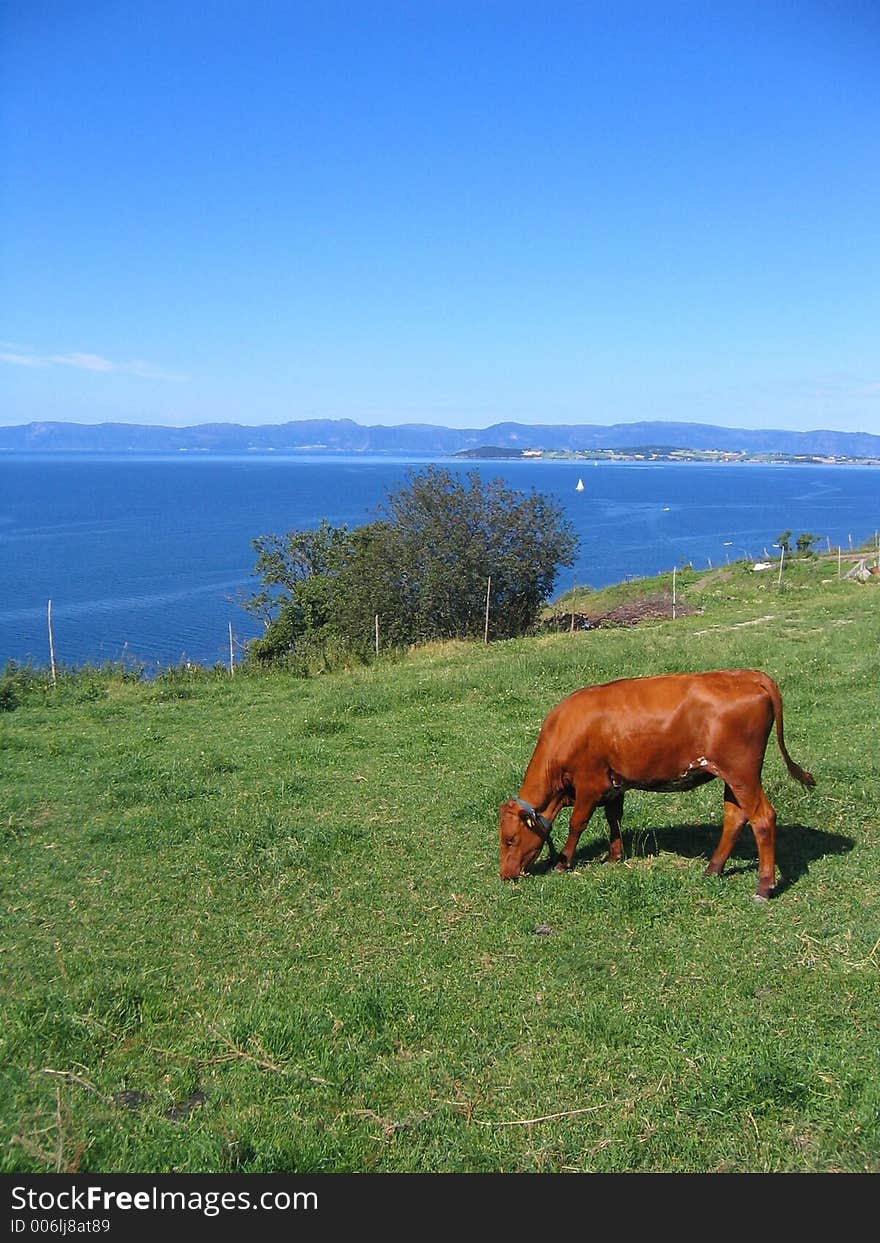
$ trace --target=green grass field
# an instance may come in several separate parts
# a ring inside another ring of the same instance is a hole
[[[838,581],[835,562],[792,563],[783,586],[740,565],[679,577],[680,598],[702,611],[673,621],[485,645],[441,645],[361,669],[302,681],[283,673],[174,672],[148,683],[100,672],[48,680],[8,674],[0,717],[2,866],[0,1168],[7,1171],[193,1172],[444,1171],[880,1171],[880,777],[876,741],[880,585]],[[812,793],[789,780],[771,736],[764,781],[779,816],[780,893],[768,904],[755,904],[756,849],[746,830],[723,880],[702,875],[720,830],[720,783],[684,795],[628,794],[624,822],[626,862],[605,867],[605,819],[599,814],[583,836],[576,870],[565,875],[542,871],[507,886],[498,879],[496,805],[517,790],[545,711],[574,688],[615,677],[736,666],[762,667],[781,684],[788,749],[819,781]],[[621,586],[624,595],[669,583]]]

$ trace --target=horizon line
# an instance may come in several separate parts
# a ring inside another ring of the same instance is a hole
[[[22,423],[0,425],[0,433],[35,427],[123,427],[162,431],[187,431],[213,427],[225,427],[251,431],[312,423],[345,423],[368,430],[385,429],[427,428],[459,433],[486,432],[505,426],[525,427],[531,430],[561,428],[609,429],[622,427],[653,426],[694,427],[716,429],[723,431],[791,435],[814,435],[818,434],[867,436],[880,440],[880,433],[848,429],[842,430],[828,427],[800,428],[758,427],[702,422],[691,419],[633,419],[607,423],[579,422],[531,423],[515,419],[501,419],[484,426],[470,426],[462,427],[436,422],[409,421],[398,423],[363,423],[348,416],[308,416],[302,418],[260,423],[240,423],[229,420],[210,420],[194,423],[146,423],[124,420],[105,419],[98,422],[82,422],[77,420],[35,419]]]

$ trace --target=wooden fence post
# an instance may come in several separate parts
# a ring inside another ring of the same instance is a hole
[[[234,676],[234,659],[233,634],[231,620],[228,624],[229,642],[229,662],[230,676]]]
[[[487,582],[487,587],[485,613],[484,638],[484,643],[488,645],[489,618],[490,616],[490,603],[491,581],[491,575],[490,575]]]
[[[47,611],[48,633],[50,656],[51,675],[53,686],[57,686],[57,679],[54,646],[52,623],[52,602],[49,598]]]
[[[379,651],[379,616],[376,612],[374,619],[374,633],[375,653],[378,657]]]

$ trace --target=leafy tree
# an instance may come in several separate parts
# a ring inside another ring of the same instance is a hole
[[[813,550],[813,545],[817,543],[822,537],[806,532],[799,534],[796,541],[796,545],[798,552],[804,555],[811,555]]]
[[[558,504],[534,491],[528,495],[511,490],[500,479],[485,483],[476,471],[465,479],[443,468],[431,467],[408,476],[407,484],[389,495],[377,521],[349,532],[323,523],[317,532],[295,532],[254,542],[259,554],[257,570],[269,588],[250,600],[251,611],[269,613],[267,635],[255,645],[255,655],[267,657],[289,649],[307,634],[340,637],[352,650],[367,650],[372,643],[374,619],[379,614],[382,644],[391,647],[434,639],[483,637],[487,586],[491,576],[490,635],[496,639],[522,634],[534,624],[541,605],[551,592],[560,567],[573,564],[578,539]]]
[[[778,545],[786,554],[791,552],[790,540],[793,532],[789,529],[781,533],[777,538],[776,542]]]
[[[353,537],[346,526],[335,527],[323,518],[316,530],[292,531],[283,536],[269,535],[256,538],[253,545],[258,554],[255,571],[263,581],[264,589],[244,601],[243,607],[263,621],[266,628],[264,635],[251,645],[251,653],[260,660],[272,659],[294,648],[303,635],[319,632],[329,625],[335,604],[333,588],[334,580],[350,559]]]

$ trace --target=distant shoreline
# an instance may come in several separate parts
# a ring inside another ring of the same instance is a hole
[[[196,461],[224,460],[259,461],[302,461],[307,459],[418,462],[531,462],[554,463],[665,465],[675,464],[722,465],[837,466],[880,467],[880,457],[809,454],[796,454],[676,449],[625,450],[522,450],[494,447],[449,451],[335,449],[328,446],[247,449],[187,447],[171,449],[67,447],[59,448],[12,447],[0,446],[0,461],[23,459],[59,460],[66,459]]]
[[[742,461],[833,464],[880,464],[880,434],[823,430],[792,432],[779,429],[728,428],[707,424],[655,420],[624,424],[536,424],[504,422],[481,428],[451,428],[432,424],[362,425],[346,419],[314,419],[255,425],[208,423],[187,427],[114,423],[88,424],[40,422],[0,428],[0,452],[158,453],[195,456],[241,454],[249,456],[361,455],[514,460],[533,457],[565,461]]]
[[[803,454],[789,454],[778,452],[761,453],[741,451],[664,448],[589,450],[566,451],[562,450],[516,450],[497,447],[461,450],[452,455],[455,459],[482,461],[492,460],[515,461],[554,461],[594,463],[604,462],[669,463],[788,465],[845,465],[880,466],[880,458],[837,455]]]

